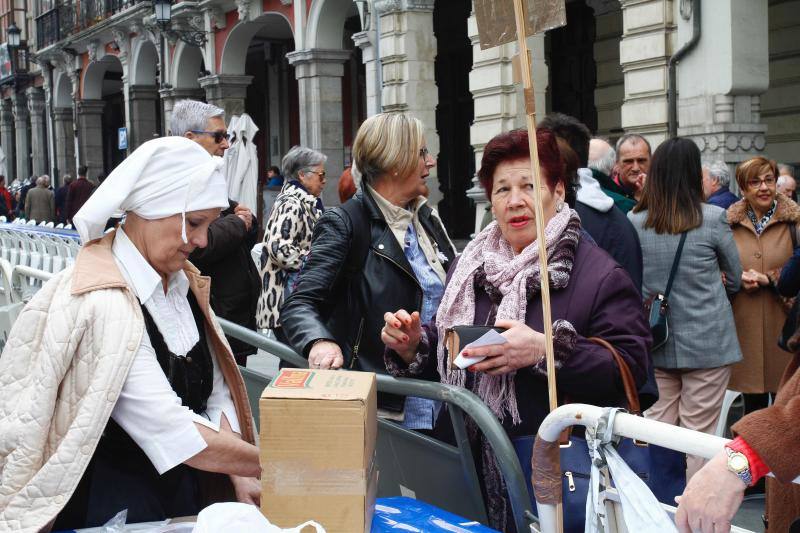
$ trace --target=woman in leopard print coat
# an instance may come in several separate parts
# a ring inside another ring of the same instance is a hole
[[[259,299],[256,314],[259,328],[275,329],[276,336],[281,340],[279,307],[290,292],[297,275],[308,257],[314,226],[324,210],[319,197],[326,183],[326,173],[324,167],[327,158],[324,154],[308,148],[295,146],[287,153],[282,162],[283,172],[288,181],[283,187],[271,212],[264,235],[259,269],[262,281],[262,290]]]

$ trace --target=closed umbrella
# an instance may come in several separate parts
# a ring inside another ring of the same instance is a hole
[[[229,176],[229,190],[230,198],[252,209],[256,209],[257,205],[258,158],[256,147],[253,140],[259,129],[248,114],[243,114],[236,123],[237,149],[235,154],[236,160],[234,173]]]

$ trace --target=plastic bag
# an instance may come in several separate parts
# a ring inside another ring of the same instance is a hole
[[[628,531],[639,533],[677,533],[677,528],[660,503],[641,478],[630,469],[611,443],[613,439],[613,417],[622,409],[614,408],[607,408],[595,428],[595,438],[590,438],[587,430],[587,441],[592,459],[590,489],[587,497],[585,527],[585,533],[600,533],[606,529],[605,508],[600,496],[601,466],[607,466],[620,498],[624,522]]]
[[[217,533],[223,531],[249,531],[261,533],[302,533],[305,527],[312,527],[318,533],[326,533],[324,528],[318,522],[308,521],[294,528],[284,529],[270,523],[257,507],[247,504],[231,502],[214,504],[202,510],[197,517],[197,521],[193,533]]]
[[[497,533],[496,531],[483,525],[478,522],[466,519],[415,499],[404,497],[377,498],[371,531],[373,533],[388,533],[398,531],[405,533],[428,533],[443,532],[454,533]]]

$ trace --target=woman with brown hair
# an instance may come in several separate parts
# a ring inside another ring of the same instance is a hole
[[[731,206],[727,213],[743,268],[742,281],[743,291],[736,296],[733,305],[737,331],[744,358],[741,363],[733,366],[729,388],[748,394],[746,403],[748,411],[767,406],[766,395],[759,398],[749,394],[775,393],[784,370],[791,359],[791,354],[780,349],[777,342],[788,308],[776,289],[781,269],[791,257],[794,245],[793,238],[800,215],[800,208],[787,197],[777,191],[777,167],[775,162],[761,157],[756,157],[739,164],[735,175],[744,198]]]
[[[741,274],[740,262],[724,209],[703,203],[702,174],[699,149],[688,139],[677,138],[666,141],[655,152],[641,201],[628,215],[639,235],[643,254],[643,295],[645,300],[665,292],[676,255],[679,255],[668,302],[669,335],[665,343],[651,352],[660,399],[644,414],[650,418],[699,431],[711,432],[716,425],[730,373],[730,365],[740,360],[742,356],[734,330],[733,315],[727,295],[739,290]],[[687,479],[702,466],[702,459],[690,456],[687,461]]]

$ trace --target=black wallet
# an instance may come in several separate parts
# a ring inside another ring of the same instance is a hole
[[[454,326],[446,329],[445,334],[445,345],[448,351],[448,359],[451,368],[456,368],[454,362],[463,348],[464,347],[480,338],[490,330],[494,330],[500,333],[506,332],[506,328],[502,328],[490,326],[470,325],[463,325],[461,326]]]

